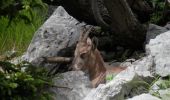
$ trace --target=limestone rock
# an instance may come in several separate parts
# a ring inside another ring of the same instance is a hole
[[[56,86],[68,87],[66,88],[55,88],[55,87],[51,89],[55,94],[54,96],[54,100],[82,100],[82,98],[83,98],[90,92],[91,88],[91,84],[87,76],[85,76],[85,74],[81,71],[72,71],[68,72],[61,74],[61,78],[57,78],[53,80]]]
[[[136,96],[132,98],[126,100],[162,100],[158,98],[149,94],[142,94],[137,96]]]
[[[155,70],[156,74],[160,75],[161,76],[165,76],[170,75],[170,31],[163,33],[159,35],[154,39],[151,39],[149,43],[149,44],[146,45],[146,52],[147,54],[152,56],[153,57],[155,66]]]
[[[42,60],[38,58],[45,57],[62,56],[65,54],[67,54],[67,52],[61,52],[68,48],[72,47],[77,41],[82,30],[82,27],[86,24],[82,23],[81,23],[67,13],[63,7],[59,6],[49,18],[38,30],[35,34],[24,56],[23,55],[24,60],[28,61],[36,65],[41,65],[42,61]],[[46,64],[42,64],[48,67],[54,65]],[[69,52],[71,51],[69,50],[68,50]]]

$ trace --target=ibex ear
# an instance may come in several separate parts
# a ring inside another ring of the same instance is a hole
[[[98,44],[98,39],[95,37],[93,37],[92,40],[92,49],[93,51],[97,48]]]
[[[87,50],[90,51],[92,47],[92,42],[90,38],[88,37],[86,41],[87,45]]]
[[[87,43],[90,47],[92,44],[92,42],[90,38],[87,38]]]

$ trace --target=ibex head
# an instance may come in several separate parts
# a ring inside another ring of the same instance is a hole
[[[94,50],[95,51],[97,46],[97,42],[96,39],[92,39],[92,41],[88,36],[89,32],[90,34],[91,29],[91,27],[87,32],[83,32],[81,35],[77,44],[76,47],[74,54],[75,58],[74,56],[73,65],[73,69],[76,70],[87,70],[89,65],[89,64],[94,63],[90,61],[92,58],[94,54]]]

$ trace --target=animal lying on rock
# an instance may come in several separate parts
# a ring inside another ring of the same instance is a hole
[[[103,59],[98,49],[97,48],[97,40],[98,39],[94,38],[92,40],[88,37],[88,33],[89,35],[91,29],[89,29],[86,33],[84,32],[82,33],[76,46],[76,48],[74,54],[73,64],[72,65],[74,70],[81,70],[85,72],[89,75],[89,78],[92,84],[93,88],[97,87],[99,84],[107,82],[106,81],[106,77],[107,73],[111,73],[116,74],[127,68],[123,67],[113,67],[105,66],[104,60]]]

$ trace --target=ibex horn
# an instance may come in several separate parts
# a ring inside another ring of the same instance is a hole
[[[79,39],[79,41],[82,41],[83,37],[83,36],[85,33],[85,28],[82,28]]]
[[[91,25],[90,27],[86,32],[84,35],[83,40],[84,42],[86,40],[93,27]]]

